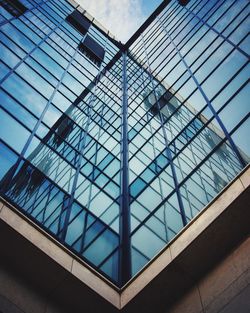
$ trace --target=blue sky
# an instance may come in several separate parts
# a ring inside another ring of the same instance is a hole
[[[141,0],[142,4],[143,12],[144,12],[146,16],[148,16],[159,6],[162,1],[163,0]]]
[[[126,42],[140,26],[147,18],[157,7],[163,0],[90,0],[77,0],[78,3],[85,9],[121,41]]]

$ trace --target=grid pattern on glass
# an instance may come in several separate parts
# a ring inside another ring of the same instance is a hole
[[[1,78],[1,118],[4,122],[1,127],[1,158],[3,165],[1,176],[2,191],[7,199],[16,205],[28,215],[76,253],[117,283],[118,279],[119,224],[120,170],[120,102],[119,97],[120,89],[119,76],[114,79],[117,69],[113,68],[107,76],[100,75],[100,71],[114,56],[118,49],[113,43],[91,24],[88,33],[105,51],[105,56],[98,66],[91,62],[79,51],[78,47],[85,37],[65,21],[74,8],[64,1],[45,1],[38,6],[32,1],[28,1],[30,11],[20,19],[11,20],[9,24],[3,23],[1,29],[1,62],[7,70]]]
[[[90,21],[83,32],[67,21],[76,9],[67,0],[51,1],[21,0],[27,11],[16,19],[5,8],[0,8],[0,165],[1,195],[13,204],[103,275],[119,286],[123,285],[163,248],[208,203],[235,177],[250,160],[249,144],[247,140],[249,131],[249,17],[250,5],[247,0],[208,0],[191,1],[185,6],[181,6],[178,1],[171,1],[137,37],[127,51]],[[97,60],[90,54],[79,50],[88,37],[99,46],[102,56]]]
[[[243,49],[241,44],[248,38],[249,8],[249,1],[192,1],[185,7],[180,7],[176,2],[172,2],[141,35],[130,48],[131,60],[129,86],[130,96],[129,101],[130,167],[130,181],[132,232],[132,257],[133,273],[137,272],[143,264],[147,263],[156,253],[222,189],[249,161],[249,150],[246,146],[246,138],[233,135],[247,127],[249,112],[248,100],[249,86],[247,86],[249,62],[249,50]]]

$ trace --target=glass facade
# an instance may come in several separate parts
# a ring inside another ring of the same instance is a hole
[[[1,196],[62,243],[100,273],[119,287],[123,285],[137,273],[171,241],[250,161],[249,46],[250,4],[248,0],[202,0],[190,1],[185,7],[175,0],[163,5],[133,38],[128,45],[122,45],[96,22],[81,8],[66,0],[0,1],[0,184]]]

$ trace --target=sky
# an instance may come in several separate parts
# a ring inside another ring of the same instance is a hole
[[[78,3],[94,17],[118,39],[124,43],[131,37],[140,26],[157,7],[163,0],[77,0]]]

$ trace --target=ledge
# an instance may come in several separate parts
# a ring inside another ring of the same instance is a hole
[[[40,228],[12,206],[5,201],[0,199],[0,240],[1,248],[4,252],[1,262],[7,264],[12,267],[26,279],[35,283],[39,290],[52,294],[54,298],[61,302],[66,302],[69,307],[75,306],[79,308],[83,308],[89,312],[97,312],[101,308],[106,312],[134,312],[138,311],[149,312],[156,308],[160,311],[165,308],[178,298],[215,264],[246,237],[249,231],[250,212],[245,204],[249,202],[250,190],[250,167],[244,171],[190,223],[182,230],[180,234],[134,278],[120,290],[114,286]],[[32,267],[28,266],[32,259]]]
[[[26,217],[1,198],[0,205],[0,240],[1,250],[4,251],[1,261],[10,266],[17,272],[20,272],[25,279],[30,280],[41,290],[48,291],[48,289],[52,291],[61,283],[62,279],[70,280],[69,287],[66,283],[61,287],[60,294],[70,294],[72,286],[77,287],[74,291],[75,297],[80,296],[78,301],[82,301],[82,295],[84,294],[85,305],[89,300],[92,307],[93,295],[95,299],[94,304],[98,307],[104,303],[103,297],[107,302],[105,305],[109,308],[111,303],[116,308],[120,308],[120,295],[115,286],[114,287],[86,264],[75,256],[63,246]],[[99,301],[96,300],[96,292],[99,296]]]
[[[134,278],[123,289],[121,296],[121,308],[127,306],[126,312],[132,312],[138,310],[142,306],[145,312],[152,312],[153,308],[158,308],[160,312],[177,300],[186,290],[190,288],[208,271],[236,246],[248,236],[249,230],[250,211],[246,204],[250,202],[250,167],[248,167],[232,182],[209,204],[182,230],[158,256],[154,259]]]

